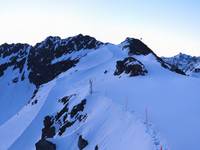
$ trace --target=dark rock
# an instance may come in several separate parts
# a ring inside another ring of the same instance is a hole
[[[83,135],[80,135],[78,140],[78,144],[79,150],[83,150],[88,144],[88,141],[81,136]]]
[[[26,59],[27,58],[23,58],[23,59],[15,63],[14,68],[13,66],[13,70],[18,69],[19,69],[20,74],[21,73],[24,67],[24,66]]]
[[[36,99],[30,104],[34,105],[37,104],[38,100]]]
[[[53,120],[51,116],[46,116],[43,122],[45,129],[47,126],[47,128],[53,125]]]
[[[129,52],[129,54],[138,55],[147,55],[151,53],[153,53],[153,51],[146,45],[141,41],[138,39],[131,38],[127,38],[125,41],[125,44],[123,48],[125,49],[128,48]]]
[[[31,100],[35,97],[39,89],[39,87],[39,86],[35,88],[37,89],[35,89],[31,98]]]
[[[199,73],[200,72],[200,68],[195,68],[194,72],[197,73]]]
[[[107,74],[109,72],[106,70],[105,69],[104,74]]]
[[[95,150],[98,150],[98,145],[96,145],[95,148]]]
[[[28,50],[30,46],[27,44],[4,44],[0,46],[0,57],[4,58],[10,56],[10,57],[7,62],[6,62],[2,64],[0,64],[0,78],[3,75],[5,70],[10,67],[13,67],[13,69],[19,69],[20,74],[21,73],[24,67],[25,62],[28,54]]]
[[[50,36],[40,43],[38,43],[33,47],[27,44],[4,44],[0,45],[0,57],[3,58],[10,57],[6,63],[0,64],[0,77],[4,75],[5,70],[11,67],[15,70],[15,69],[19,69],[19,76],[21,76],[21,80],[23,81],[25,77],[23,73],[22,77],[21,74],[24,68],[25,62],[27,62],[27,66],[29,71],[28,77],[31,83],[35,84],[37,86],[49,82],[61,73],[64,72],[73,67],[78,63],[81,56],[71,59],[63,60],[59,62],[52,63],[52,61],[66,54],[69,54],[75,51],[78,51],[86,49],[95,49],[103,44],[92,37],[79,34],[79,35],[65,39],[61,39],[60,37],[54,37]]]
[[[42,139],[47,138],[51,138],[55,135],[56,131],[54,126],[52,125],[54,124],[53,117],[47,116],[46,116],[43,122],[44,126],[44,128],[42,130]]]
[[[18,81],[18,77],[14,78],[12,81],[13,83],[17,83]]]
[[[77,116],[76,115],[76,120],[78,120],[80,122],[86,119],[87,118],[87,114],[83,114],[85,115],[81,114]]]
[[[73,53],[71,52],[76,51],[87,49],[95,49],[99,47],[102,43],[96,40],[96,39],[89,36],[84,36],[80,34],[74,37],[72,37],[65,39],[61,39],[58,37],[49,37],[41,43],[37,43],[30,51],[30,53],[28,57],[28,67],[30,71],[29,77],[30,81],[36,85],[40,85],[46,83],[51,80],[53,79],[61,73],[64,72],[73,67],[78,63],[80,58],[70,59],[62,61],[53,64],[51,63],[55,58],[59,58],[65,54]]]
[[[70,60],[70,59],[55,63],[56,64],[51,64],[51,62],[54,58],[53,50],[43,48],[45,49],[32,49],[30,52],[30,54],[28,60],[28,67],[30,71],[29,78],[30,81],[36,85],[40,85],[46,83],[54,78],[61,73],[66,71],[72,67],[74,67],[76,63],[78,63],[79,60],[78,59]],[[39,52],[36,52],[37,51]]]
[[[21,77],[21,81],[24,81],[25,77],[25,72],[23,72]]]
[[[84,105],[86,104],[86,100],[85,99],[80,102],[80,103],[76,105],[72,108],[71,112],[69,112],[68,105],[68,103],[71,97],[74,96],[75,96],[75,94],[71,94],[73,95],[62,97],[64,98],[59,99],[59,102],[62,102],[64,106],[58,113],[57,111],[57,113],[54,118],[55,118],[56,123],[59,124],[60,128],[59,129],[59,133],[57,133],[61,136],[66,130],[66,129],[70,127],[77,121],[81,122],[82,120],[86,119],[87,115],[85,114],[81,114],[77,113],[84,110]],[[71,119],[72,117],[73,119],[69,121],[70,120],[67,120],[68,115],[70,115]]]
[[[17,55],[21,57],[26,55],[27,53],[26,49],[31,46],[27,45],[29,44],[23,44],[19,43],[15,44],[10,44],[4,43],[6,44],[2,44],[0,47],[0,53],[3,58],[4,58],[11,55],[16,56],[15,54],[19,54],[20,55]]]
[[[36,150],[56,150],[56,144],[55,144],[51,142],[46,140],[46,139],[42,139],[40,140],[35,144]]]
[[[124,71],[126,74],[130,74],[130,76],[133,76],[144,75],[148,72],[147,71],[144,66],[141,62],[132,57],[129,57],[125,58],[125,59],[121,61],[117,61],[116,65],[116,69],[114,75],[119,75],[123,73]]]
[[[68,128],[72,126],[76,121],[75,119],[75,121],[71,121],[70,123],[70,121],[66,121],[63,126],[59,129],[59,133],[60,137],[65,131],[67,127]]]
[[[42,138],[53,138],[56,133],[55,127],[53,125],[52,127],[48,127],[47,129],[47,127],[42,129]]]
[[[70,114],[71,114],[71,118],[73,118],[79,111],[83,111],[84,109],[84,107],[86,103],[86,99],[85,99],[81,101],[81,103],[73,107]]]
[[[64,104],[68,103],[69,100],[74,96],[76,96],[76,94],[73,94],[69,96],[66,96],[58,100],[60,102]]]
[[[68,112],[68,110],[67,105],[65,106],[56,114],[55,119],[57,120],[64,114]]]

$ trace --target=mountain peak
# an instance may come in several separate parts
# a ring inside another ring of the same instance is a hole
[[[93,49],[93,48],[95,49],[99,47],[99,46],[103,44],[103,43],[95,39],[95,38],[88,35],[78,34],[78,35],[71,37],[67,38],[68,41],[72,43],[76,43],[78,45],[76,46],[81,45],[83,46],[80,46],[86,49]]]
[[[127,37],[124,42],[121,43],[123,47],[123,49],[128,49],[128,53],[134,55],[147,55],[151,53],[153,53],[155,55],[153,51],[145,44],[140,40],[138,39]]]

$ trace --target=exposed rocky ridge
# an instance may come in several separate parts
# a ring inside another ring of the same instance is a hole
[[[24,70],[24,65],[27,59],[27,56],[31,47],[30,45],[26,44],[21,44],[17,43],[19,44],[4,44],[0,46],[0,77],[3,76],[4,72],[10,67],[12,66],[13,70],[19,69],[19,74],[22,74],[23,68]]]
[[[0,55],[1,59],[0,64],[0,78],[4,74],[5,70],[7,70],[10,66],[14,70],[19,68],[19,77],[21,74],[21,81],[25,78],[23,70],[26,66],[23,66],[27,60],[28,76],[29,80],[37,86],[46,83],[54,78],[61,73],[69,69],[77,64],[79,60],[82,56],[78,56],[74,58],[69,57],[68,59],[57,62],[52,64],[52,61],[65,55],[82,50],[86,50],[95,49],[102,45],[103,43],[98,41],[94,38],[89,36],[84,36],[80,33],[79,35],[65,39],[61,39],[60,37],[54,37],[50,36],[40,43],[37,43],[34,47],[27,44],[4,44],[0,46]],[[16,78],[13,82],[19,82]]]
[[[76,36],[63,39],[59,37],[51,37],[53,36],[47,37],[43,42],[37,43],[34,47],[27,44],[4,44],[0,46],[0,77],[2,77],[5,71],[9,68],[14,70],[19,69],[18,74],[15,78],[11,79],[14,84],[21,80],[22,82],[26,78],[28,78],[30,82],[37,86],[38,86],[52,80],[61,73],[64,72],[73,67],[80,61],[80,59],[86,55],[88,50],[93,50],[97,49],[101,46],[106,46],[107,45],[99,41],[92,37],[80,34]],[[159,57],[146,45],[141,41],[137,39],[132,38],[128,38],[123,42],[121,43],[122,49],[127,49],[129,55],[143,55],[145,56],[149,54],[153,54],[162,67],[166,68],[172,71],[180,74],[184,74],[183,70],[178,69],[176,65],[170,64],[167,62],[165,62]],[[83,50],[86,53],[82,53]]]
[[[61,73],[69,69],[77,64],[80,58],[81,57],[74,58],[70,58],[70,57],[66,60],[61,61],[53,64],[52,63],[53,60],[67,54],[78,51],[86,49],[95,49],[99,47],[99,46],[104,44],[89,36],[84,36],[80,34],[79,35],[65,39],[61,39],[58,37],[50,37],[46,38],[43,42],[36,44],[36,46],[32,48],[28,57],[28,66],[30,70],[29,78],[31,82],[32,82],[37,85],[39,85],[47,82],[51,80]]]
[[[128,53],[131,55],[147,55],[151,53],[155,55],[156,57],[156,55],[148,46],[144,44],[141,40],[133,38],[126,38],[126,40],[120,44],[124,45],[123,46],[123,49],[128,49]]]

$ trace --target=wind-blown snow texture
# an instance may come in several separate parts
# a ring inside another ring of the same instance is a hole
[[[200,82],[200,79],[187,76],[173,65],[166,63],[144,44],[140,41],[136,39],[128,38],[119,45],[115,45],[108,43],[102,43],[93,38],[88,36],[80,35],[61,40],[59,37],[50,37],[35,46],[24,45],[19,48],[13,48],[14,45],[3,45],[0,49],[0,104],[0,149],[4,150],[8,149],[13,150],[28,150],[35,149],[35,143],[44,137],[49,141],[56,144],[58,150],[68,149],[69,150],[74,150],[78,149],[78,140],[80,135],[89,142],[85,149],[94,150],[95,146],[102,150],[160,150],[161,145],[166,150],[183,150],[200,149],[199,141],[200,137],[199,104],[198,94]],[[44,126],[43,121],[47,115],[51,118],[49,126]],[[21,59],[24,58],[22,65],[18,65]]]

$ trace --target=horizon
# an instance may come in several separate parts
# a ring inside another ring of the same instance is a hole
[[[44,40],[47,36],[57,36],[64,38],[80,34],[87,35],[94,37],[100,41],[118,44],[126,39],[126,37],[130,37],[140,39],[157,54],[160,56],[173,56],[180,53],[180,52],[194,56],[200,56],[200,44],[198,35],[200,34],[200,30],[197,29],[200,25],[200,19],[198,6],[200,2],[193,0],[189,2],[185,0],[178,0],[175,2],[171,0],[163,2],[156,0],[149,2],[146,0],[141,1],[137,0],[118,0],[117,2],[113,0],[109,1],[103,0],[99,1],[89,0],[87,2],[66,0],[60,0],[56,2],[52,0],[45,0],[41,1],[37,0],[28,2],[24,0],[9,0],[5,2],[2,0],[0,8],[0,18],[2,20],[0,31],[0,44],[7,43],[26,43],[33,45]]]

